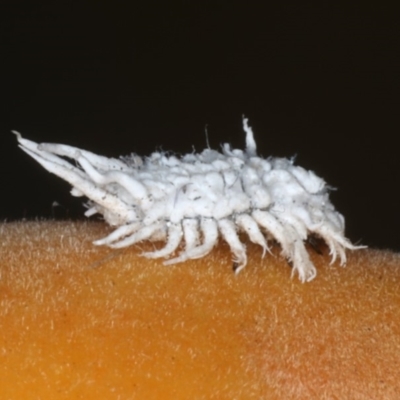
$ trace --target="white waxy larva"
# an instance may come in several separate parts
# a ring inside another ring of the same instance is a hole
[[[293,164],[292,160],[277,158],[264,159],[257,156],[253,131],[244,117],[242,126],[246,134],[246,150],[231,149],[228,143],[222,146],[222,153],[207,148],[200,153],[186,155],[180,158],[156,151],[148,157],[140,157],[135,154],[117,159],[104,157],[66,145],[56,144],[38,144],[23,138],[18,132],[14,132],[22,149],[49,171],[69,182],[73,187],[71,193],[75,196],[86,196],[89,200],[89,208],[84,215],[102,214],[106,222],[118,228],[106,237],[93,242],[98,245],[107,245],[114,248],[126,247],[144,240],[162,240],[166,242],[165,247],[142,255],[152,258],[168,257],[176,253],[182,242],[183,247],[178,254],[163,263],[167,265],[202,257],[209,253],[217,243],[220,236],[227,242],[233,254],[237,273],[247,265],[246,245],[240,241],[239,232],[244,232],[251,241],[261,246],[263,250],[262,257],[269,250],[268,240],[274,239],[281,245],[282,253],[291,263],[301,282],[312,280],[316,275],[316,269],[309,257],[304,242],[311,234],[320,237],[328,244],[333,263],[338,255],[342,266],[346,261],[345,249],[357,249],[363,246],[353,246],[344,236],[344,218],[334,208],[329,199],[328,188],[323,180],[313,173]],[[65,158],[73,160],[77,164],[68,162]]]

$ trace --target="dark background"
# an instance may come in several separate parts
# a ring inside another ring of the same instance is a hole
[[[172,1],[121,2],[101,1],[62,1],[2,2],[1,22],[2,34],[2,64],[8,68],[3,74],[3,99],[0,137],[1,187],[0,218],[10,220],[40,217],[81,218],[83,213],[82,200],[69,196],[69,185],[47,172],[20,150],[10,130],[15,129],[31,140],[65,143],[109,156],[116,156],[135,152],[144,156],[159,148],[185,153],[206,147],[205,128],[207,124],[210,146],[217,149],[223,141],[243,149],[242,114],[248,116],[255,133],[259,153],[264,156],[297,157],[295,163],[315,172],[338,190],[330,194],[335,207],[346,217],[346,233],[351,240],[375,247],[400,250],[399,231],[400,224],[399,201],[400,166],[399,155],[399,68],[398,11],[375,1],[343,6],[336,2],[298,2]],[[62,207],[51,207],[56,200]]]

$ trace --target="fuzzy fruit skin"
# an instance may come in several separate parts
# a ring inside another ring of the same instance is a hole
[[[21,148],[49,171],[69,182],[73,186],[72,195],[89,197],[89,207],[85,216],[101,213],[106,221],[117,229],[105,238],[95,241],[96,245],[108,245],[115,248],[126,247],[145,240],[162,240],[166,242],[164,248],[142,254],[150,258],[170,257],[184,242],[184,247],[178,255],[167,260],[165,264],[172,264],[205,256],[215,247],[220,237],[229,244],[238,273],[247,265],[246,245],[239,238],[240,231],[246,233],[250,240],[263,248],[263,255],[269,250],[268,240],[276,240],[281,245],[282,253],[291,263],[301,282],[310,281],[316,276],[316,269],[309,257],[303,242],[311,235],[321,237],[329,247],[333,263],[338,255],[342,266],[346,261],[345,249],[357,249],[344,237],[344,217],[335,210],[329,199],[328,187],[324,181],[313,173],[293,164],[293,160],[281,158],[262,158],[257,155],[253,132],[244,117],[242,126],[246,134],[246,150],[233,149],[227,144],[223,144],[221,153],[209,148],[200,153],[193,153],[178,157],[156,152],[147,157],[131,156],[118,159],[108,158],[69,146],[58,144],[38,144],[23,138],[16,132]],[[71,163],[61,157],[72,159]]]
[[[157,260],[139,257],[140,251],[152,249],[151,242],[118,250],[93,246],[91,241],[110,232],[110,228],[104,223],[93,221],[49,221],[0,222],[0,326],[0,355],[0,399],[84,400],[144,399],[183,400],[192,399],[245,400],[398,399],[400,391],[399,371],[400,349],[400,254],[369,249],[349,252],[347,268],[334,268],[327,266],[330,257],[324,244],[319,247],[320,254],[310,250],[310,256],[318,271],[318,278],[304,286],[297,279],[289,280],[290,270],[279,252],[279,245],[271,243],[272,256],[261,259],[261,247],[248,243],[249,265],[238,277],[232,273],[228,246],[221,241],[211,253],[201,259],[163,268]]]

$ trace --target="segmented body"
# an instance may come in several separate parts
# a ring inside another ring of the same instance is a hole
[[[131,156],[118,159],[108,158],[69,146],[57,144],[40,144],[24,139],[16,132],[21,148],[48,170],[69,182],[73,186],[72,195],[85,196],[90,200],[86,216],[100,213],[109,224],[118,227],[110,235],[93,243],[100,245],[106,245],[117,248],[128,246],[144,240],[165,240],[165,247],[143,255],[154,258],[174,256],[164,263],[171,264],[202,257],[209,253],[221,237],[228,243],[233,254],[238,273],[247,263],[246,245],[239,240],[239,232],[245,232],[250,240],[263,248],[263,257],[268,250],[268,239],[275,239],[281,246],[283,255],[291,262],[301,281],[311,281],[317,273],[303,244],[309,235],[318,235],[329,245],[333,263],[338,254],[342,265],[346,260],[345,249],[356,249],[344,236],[344,218],[334,208],[329,199],[328,189],[324,181],[313,173],[293,164],[292,160],[277,158],[263,159],[257,155],[253,132],[244,118],[243,125],[246,135],[246,150],[231,149],[228,144],[224,144],[221,152],[210,149],[178,157],[156,152],[148,157]],[[77,161],[77,166],[69,162],[64,157]]]

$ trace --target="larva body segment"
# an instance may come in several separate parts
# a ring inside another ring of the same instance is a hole
[[[193,153],[178,157],[156,152],[147,157],[133,155],[116,159],[101,156],[69,146],[56,144],[38,144],[23,138],[16,132],[20,147],[49,171],[69,182],[73,187],[71,193],[76,196],[86,196],[89,200],[89,208],[84,215],[101,214],[110,225],[118,227],[110,235],[93,243],[100,245],[106,245],[117,248],[128,246],[144,240],[165,240],[165,247],[143,255],[151,258],[168,257],[175,253],[183,242],[184,246],[176,256],[167,260],[164,264],[171,264],[205,256],[212,250],[221,236],[230,246],[238,272],[247,264],[246,245],[240,241],[238,233],[243,231],[250,240],[263,248],[263,256],[268,250],[268,239],[274,239],[281,245],[283,254],[292,264],[302,282],[309,281],[315,277],[317,271],[309,258],[304,242],[310,234],[321,237],[329,246],[333,262],[338,254],[342,265],[346,262],[345,249],[357,249],[344,237],[344,218],[334,208],[329,199],[328,188],[323,180],[313,173],[293,164],[292,160],[277,158],[264,159],[257,156],[253,132],[244,117],[243,126],[246,136],[246,150],[232,149],[225,143],[220,152],[206,148],[202,153]]]

